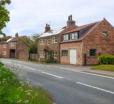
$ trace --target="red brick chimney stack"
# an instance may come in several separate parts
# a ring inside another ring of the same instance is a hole
[[[76,25],[75,26],[75,22],[72,18],[72,15],[71,15],[69,16],[68,17],[67,25],[68,29],[70,27],[75,27]]]
[[[48,24],[46,24],[45,28],[45,32],[50,32],[51,30],[50,25]]]

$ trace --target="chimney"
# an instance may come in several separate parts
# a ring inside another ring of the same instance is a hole
[[[68,17],[67,25],[68,29],[70,27],[75,27],[76,25],[75,26],[75,22],[72,18],[72,15],[71,15],[69,16]]]
[[[18,38],[19,36],[18,32],[17,34],[16,32],[15,37]]]
[[[46,24],[45,28],[45,32],[50,32],[51,30],[50,25],[48,24]]]

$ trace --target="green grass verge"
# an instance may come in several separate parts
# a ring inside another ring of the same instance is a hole
[[[110,71],[114,71],[114,65],[95,65],[97,66],[92,66],[92,69],[97,70]]]
[[[36,88],[19,81],[13,73],[8,69],[1,64],[0,65],[0,104],[52,104],[52,100],[51,98],[46,91],[45,91],[41,88]]]

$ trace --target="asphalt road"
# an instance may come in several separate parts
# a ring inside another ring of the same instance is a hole
[[[29,83],[34,84],[32,85],[40,86],[49,91],[49,92],[52,96],[55,104],[114,104],[114,78],[100,75],[92,74],[77,70],[78,71],[64,70],[69,68],[59,65],[49,65],[37,64],[29,62],[20,61],[7,59],[0,59],[6,66],[10,68],[18,75],[20,79],[25,80]],[[71,69],[70,67],[69,69]]]

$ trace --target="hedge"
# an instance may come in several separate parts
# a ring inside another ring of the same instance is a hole
[[[114,55],[106,54],[102,55],[101,54],[98,58],[100,64],[114,64]]]

